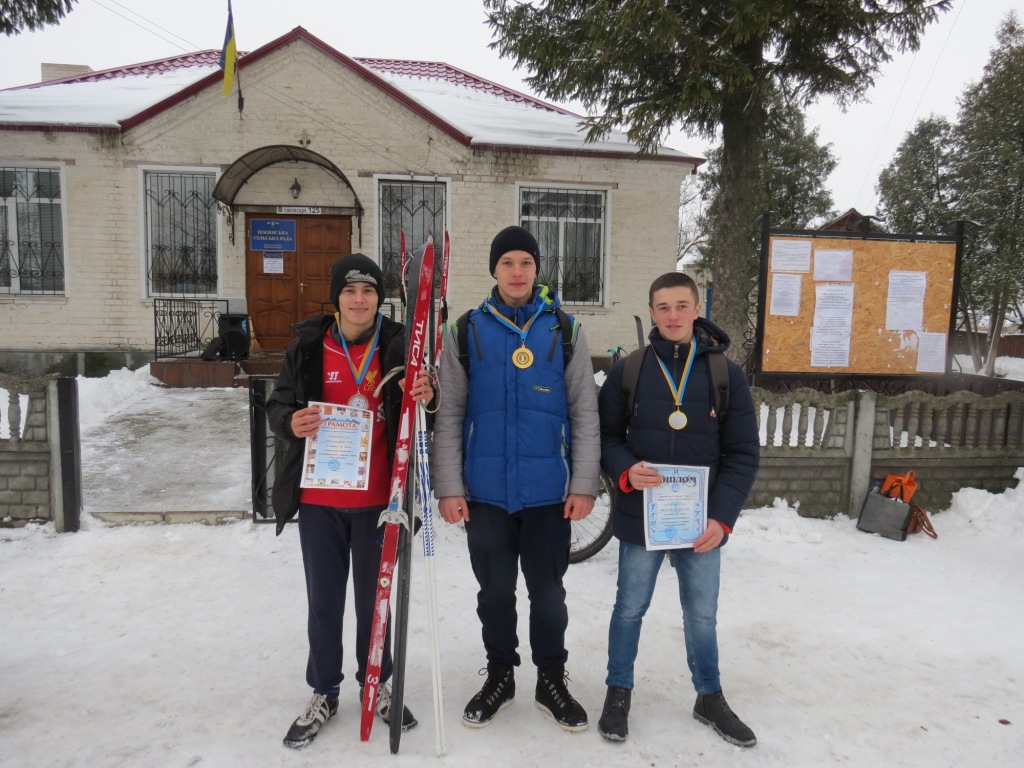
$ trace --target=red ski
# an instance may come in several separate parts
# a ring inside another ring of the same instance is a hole
[[[413,318],[407,329],[408,350],[406,364],[406,386],[402,399],[400,421],[392,474],[389,506],[379,517],[385,527],[365,681],[361,715],[360,738],[364,742],[369,739],[376,709],[392,587],[395,572],[400,525],[410,530],[409,516],[403,508],[411,452],[415,405],[412,395],[412,377],[422,367],[428,343],[429,310],[432,297],[434,265],[433,241],[429,239],[425,247],[421,264]],[[392,712],[392,717],[402,718],[403,712]]]

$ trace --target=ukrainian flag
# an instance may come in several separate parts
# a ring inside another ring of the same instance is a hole
[[[228,0],[228,19],[223,48],[219,64],[224,73],[223,86],[224,95],[229,95],[233,86],[237,53],[232,11],[230,0]]]

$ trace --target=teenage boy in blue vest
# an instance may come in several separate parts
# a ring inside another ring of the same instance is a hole
[[[545,286],[534,286],[541,262],[538,242],[528,230],[514,225],[499,232],[490,248],[490,270],[497,283],[481,306],[469,313],[465,331],[467,367],[459,360],[459,329],[453,329],[443,350],[440,371],[440,404],[434,427],[434,489],[444,521],[465,524],[472,568],[479,584],[477,608],[487,660],[486,681],[465,707],[463,723],[481,728],[515,698],[514,667],[519,665],[516,600],[518,569],[522,569],[530,601],[529,632],[533,663],[538,667],[535,703],[567,731],[586,730],[588,714],[567,690],[565,633],[568,621],[563,580],[569,560],[571,522],[591,513],[598,488],[600,446],[592,363],[584,334],[574,322],[574,347],[566,364],[557,295]]]
[[[697,286],[689,276],[674,272],[658,277],[649,288],[649,311],[654,325],[634,389],[633,408],[627,408],[623,384],[625,360],[613,365],[599,395],[603,469],[619,486],[613,517],[619,552],[617,595],[610,623],[606,698],[598,727],[602,736],[617,743],[626,740],[640,631],[666,551],[645,549],[643,490],[661,485],[661,474],[648,463],[709,467],[707,527],[691,547],[667,552],[676,571],[684,623],[685,653],[692,681],[697,694],[692,717],[714,728],[726,741],[748,748],[757,743],[753,732],[733,713],[722,694],[716,629],[721,553],[751,489],[759,463],[759,438],[752,397],[741,367],[727,361],[729,393],[726,411],[718,415],[709,357],[724,354],[730,343],[726,333],[700,316]]]
[[[382,543],[378,522],[380,513],[389,503],[391,465],[397,434],[403,381],[390,380],[378,394],[378,387],[386,373],[405,364],[405,327],[379,313],[384,297],[381,269],[365,255],[356,253],[340,257],[331,270],[331,301],[339,311],[297,323],[275,388],[267,403],[268,420],[276,436],[288,444],[287,454],[272,491],[278,536],[296,512],[307,588],[309,649],[306,678],[314,693],[303,713],[295,720],[283,741],[288,747],[301,748],[312,742],[325,722],[337,713],[342,670],[342,628],[348,578],[351,571],[356,619],[356,662],[361,702],[369,648]],[[309,401],[333,403],[371,411],[372,417],[367,488],[361,489],[300,488],[305,438],[314,436],[321,423],[320,409]],[[391,719],[391,657],[390,621],[383,655],[376,713],[387,723]],[[428,375],[421,370],[413,380],[413,397],[419,401],[433,397]],[[405,707],[401,729],[408,730],[418,723]]]

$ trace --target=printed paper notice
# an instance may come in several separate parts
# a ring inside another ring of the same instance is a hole
[[[816,298],[814,317],[814,323],[811,329],[811,367],[847,367],[849,363],[849,353],[852,328],[854,285],[850,283],[823,283],[815,286]]]
[[[923,323],[923,310],[927,281],[927,272],[891,271],[889,275],[886,316],[886,330],[921,330]]]
[[[772,275],[772,284],[769,313],[770,315],[791,316],[799,316],[803,275],[797,274],[786,274],[780,273]]]
[[[703,534],[707,527],[708,467],[648,464],[662,475],[662,484],[656,488],[644,488],[644,519],[646,550],[660,550],[692,548],[695,541]]]
[[[264,274],[284,274],[284,262],[283,253],[264,253],[263,260],[263,270]]]
[[[918,332],[918,351],[917,372],[924,373],[944,373],[946,369],[946,341],[947,337],[945,333]]]
[[[366,490],[368,486],[373,416],[371,411],[352,407],[311,401],[310,405],[319,407],[322,421],[315,436],[306,438],[300,487],[307,488],[329,488],[351,490]]]
[[[810,272],[811,254],[812,241],[810,239],[786,240],[773,239],[771,246],[771,272],[777,272],[781,271],[788,272]]]
[[[814,281],[850,282],[852,278],[853,264],[853,250],[841,250],[819,249],[814,252]]]

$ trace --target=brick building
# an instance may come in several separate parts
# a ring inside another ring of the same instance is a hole
[[[643,159],[621,133],[587,145],[576,115],[445,64],[346,57],[300,27],[239,59],[236,88],[225,96],[218,51],[207,51],[95,73],[85,67],[44,71],[44,82],[0,92],[0,361],[29,353],[150,352],[154,344],[154,299],[164,297],[230,299],[230,310],[247,312],[262,348],[281,349],[289,339],[288,324],[321,310],[327,296],[329,264],[338,254],[361,250],[383,266],[390,295],[397,295],[399,232],[406,232],[409,249],[449,229],[453,243],[449,299],[454,314],[477,304],[494,283],[487,270],[487,249],[493,233],[513,222],[535,231],[543,247],[542,281],[557,285],[568,308],[584,322],[595,355],[633,336],[631,315],[642,311],[652,276],[675,268],[679,183],[703,161],[667,148]]]

